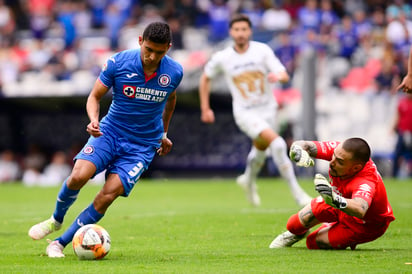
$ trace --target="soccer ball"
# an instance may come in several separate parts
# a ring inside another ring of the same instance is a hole
[[[102,227],[96,224],[88,224],[78,229],[73,238],[72,243],[74,252],[80,260],[97,260],[101,259],[107,255],[110,250],[111,244],[110,236],[106,230]]]

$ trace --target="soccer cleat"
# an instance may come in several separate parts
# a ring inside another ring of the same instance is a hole
[[[285,232],[279,235],[273,240],[269,246],[269,248],[273,249],[276,248],[290,247],[291,246],[300,240],[307,236],[308,232],[302,235],[296,235],[288,231]]]
[[[64,253],[63,255],[63,250],[64,248],[57,240],[53,241],[49,240],[49,244],[46,249],[46,254],[51,258],[58,258],[65,257]]]
[[[28,234],[33,240],[37,240],[42,239],[46,236],[55,231],[60,229],[62,224],[58,222],[52,217],[31,227],[28,233]]]
[[[250,203],[254,206],[259,206],[261,203],[260,198],[257,192],[257,186],[255,181],[254,180],[250,180],[246,177],[247,176],[243,174],[239,176],[238,176],[236,180],[237,184],[244,189],[247,198]]]

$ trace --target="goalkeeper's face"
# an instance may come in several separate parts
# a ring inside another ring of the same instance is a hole
[[[230,35],[234,41],[236,45],[241,46],[241,47],[247,44],[249,41],[252,34],[252,31],[247,22],[241,21],[237,22],[235,22],[230,29]]]
[[[343,179],[351,177],[359,171],[358,167],[358,163],[354,162],[352,159],[352,153],[350,153],[346,151],[342,148],[342,144],[339,144],[334,151],[334,153],[329,165],[330,169],[329,171],[331,176],[336,177],[340,177]]]

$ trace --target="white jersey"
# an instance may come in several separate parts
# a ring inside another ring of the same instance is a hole
[[[236,52],[233,47],[229,47],[214,54],[211,59],[206,65],[204,71],[207,77],[212,78],[215,76],[223,73],[230,90],[232,97],[233,111],[235,122],[243,132],[254,140],[265,128],[270,128],[276,131],[276,122],[275,124],[277,103],[275,99],[271,88],[267,80],[267,76],[269,72],[279,73],[286,70],[270,48],[265,44],[258,42],[250,41],[248,50],[243,53]]]
[[[275,55],[270,47],[263,43],[254,41],[250,41],[248,50],[243,53],[236,52],[232,46],[225,48],[225,49],[215,53],[206,65],[204,69],[206,76],[210,78],[223,73],[231,93],[232,97],[233,108],[247,108],[260,106],[269,104],[273,107],[276,103],[272,90],[267,80],[267,73],[272,72],[277,73],[286,70],[279,60]]]

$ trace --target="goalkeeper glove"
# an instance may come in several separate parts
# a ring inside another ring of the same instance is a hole
[[[326,204],[338,209],[343,209],[347,207],[347,202],[345,198],[337,194],[333,191],[332,187],[328,181],[324,176],[320,174],[316,174],[314,179],[315,189],[322,197]]]
[[[289,154],[291,160],[295,161],[297,166],[306,167],[314,166],[314,160],[309,156],[308,152],[301,147],[301,146],[294,144],[291,147]]]

